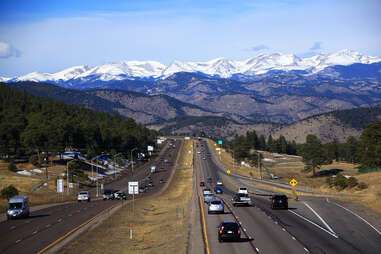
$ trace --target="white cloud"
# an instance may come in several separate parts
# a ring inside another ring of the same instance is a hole
[[[18,57],[22,54],[21,53],[20,51],[9,44],[5,42],[1,42],[0,40],[0,58],[7,58],[14,57]]]

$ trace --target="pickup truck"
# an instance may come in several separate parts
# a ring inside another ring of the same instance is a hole
[[[247,193],[238,193],[234,195],[232,199],[233,206],[251,206],[252,204],[252,202],[250,198]]]

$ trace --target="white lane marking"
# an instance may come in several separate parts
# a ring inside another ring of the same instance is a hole
[[[259,254],[259,249],[257,248],[256,249],[256,250]]]
[[[323,219],[314,209],[305,202],[303,202],[315,215],[319,218],[326,227],[329,230],[334,234],[336,234],[333,230]]]
[[[37,230],[33,232],[32,235],[37,233],[38,231]]]
[[[62,218],[60,218],[59,217],[58,222],[61,222],[62,220]]]
[[[303,216],[298,214],[299,213],[293,212],[295,211],[287,210],[290,212],[305,220],[310,223],[324,231],[332,236],[336,238],[338,238],[338,236],[329,231],[315,223],[311,221]]]
[[[17,227],[13,226],[9,229],[12,230],[16,228]]]
[[[48,224],[47,223],[46,227],[50,227],[52,225]]]
[[[285,228],[282,228],[283,231],[286,231]]]
[[[330,202],[342,208],[351,213],[360,219],[367,224],[372,228],[379,234],[381,235],[381,232],[367,221],[363,218],[354,212],[350,210],[349,209],[342,206],[334,202]]]
[[[291,238],[294,240],[296,240],[296,238],[294,237]]]
[[[246,232],[247,231],[246,228],[243,228],[243,231]]]
[[[22,241],[21,240],[20,238],[19,240],[18,240],[15,242],[16,244]]]
[[[304,250],[309,253],[308,249],[304,247]]]

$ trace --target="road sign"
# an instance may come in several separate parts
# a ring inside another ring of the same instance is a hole
[[[229,174],[232,172],[229,170],[226,171],[228,175]]]
[[[147,151],[151,152],[154,151],[154,147],[152,146],[147,146]]]
[[[64,192],[64,183],[63,179],[57,179],[57,192],[60,193]]]
[[[138,194],[138,182],[128,182],[128,193],[131,194]]]
[[[294,187],[295,186],[296,186],[298,182],[294,179],[293,178],[290,182],[290,185]]]
[[[74,188],[74,184],[73,183],[69,183],[69,188]]]
[[[222,140],[218,140],[218,144],[221,145],[222,145],[223,141]]]

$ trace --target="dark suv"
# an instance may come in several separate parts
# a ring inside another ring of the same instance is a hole
[[[239,241],[241,232],[240,230],[240,226],[237,222],[227,221],[223,221],[217,228],[218,232],[218,241],[221,242],[226,240],[233,241]]]
[[[286,195],[276,194],[271,197],[271,208],[274,209],[279,208],[288,209],[288,197]]]
[[[103,200],[113,200],[114,198],[114,193],[117,191],[113,190],[106,190],[108,189],[104,190],[103,196]]]

